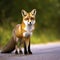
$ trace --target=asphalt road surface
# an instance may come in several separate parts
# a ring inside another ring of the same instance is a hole
[[[43,44],[35,45],[31,45],[31,49],[33,53],[32,55],[27,55],[21,54],[23,55],[19,54],[17,55],[15,54],[13,53],[15,52],[8,54],[1,54],[0,52],[0,60],[60,60],[60,43],[50,43],[48,44]],[[22,48],[22,50],[23,50],[23,49]]]

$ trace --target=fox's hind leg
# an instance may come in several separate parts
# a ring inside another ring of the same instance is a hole
[[[17,44],[18,44],[18,40],[20,39],[16,38],[15,37],[16,41],[15,50],[15,54],[19,54],[19,50]]]
[[[18,48],[16,44],[15,49],[15,54],[18,54]]]
[[[22,49],[23,40],[21,39],[19,39],[20,43],[19,48],[19,53],[22,54],[23,54],[22,50],[21,47]]]

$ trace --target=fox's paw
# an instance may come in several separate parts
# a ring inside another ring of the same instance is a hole
[[[25,51],[24,54],[27,55],[28,53],[29,52]]]
[[[18,54],[18,51],[16,49],[15,54]]]
[[[27,53],[32,54],[32,52],[30,51]]]
[[[20,50],[19,53],[22,54],[23,54],[22,50]]]

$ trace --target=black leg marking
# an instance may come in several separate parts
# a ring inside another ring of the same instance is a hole
[[[15,54],[18,54],[18,51],[16,49]]]
[[[28,52],[30,54],[32,54],[30,47],[30,42],[29,40]]]
[[[28,54],[26,44],[24,41],[24,53],[25,55]]]
[[[22,50],[20,50],[19,53],[22,54],[23,54]]]

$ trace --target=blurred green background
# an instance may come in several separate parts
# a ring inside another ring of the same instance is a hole
[[[31,42],[34,44],[41,43],[54,42],[58,41],[59,43],[60,39],[60,0],[0,0],[0,47],[4,45],[8,42],[11,37],[13,28],[17,25],[15,24],[20,24],[22,21],[21,10],[24,9],[28,12],[29,12],[33,9],[35,8],[37,10],[36,21],[36,28],[33,35],[31,39]]]

